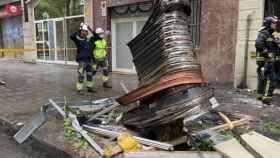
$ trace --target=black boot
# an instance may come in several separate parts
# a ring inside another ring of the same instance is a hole
[[[271,103],[272,99],[270,98],[263,98],[262,100],[263,104],[270,105],[271,105]]]
[[[263,97],[262,95],[258,94],[257,94],[256,98],[257,100],[262,101]]]
[[[96,91],[95,91],[90,87],[88,87],[87,90],[89,93],[96,93]]]
[[[103,82],[103,87],[106,88],[112,88],[112,86],[108,84],[110,83],[106,82]]]

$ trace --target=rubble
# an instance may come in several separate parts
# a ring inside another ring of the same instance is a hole
[[[201,116],[206,112],[211,109],[209,100],[213,95],[213,90],[206,85],[203,79],[200,65],[194,52],[192,46],[191,34],[188,27],[189,23],[188,20],[190,13],[190,6],[188,0],[155,0],[152,14],[139,35],[127,44],[131,50],[139,81],[139,87],[119,98],[118,101],[121,105],[127,106],[138,101],[140,102],[140,107],[124,114],[123,118],[121,122],[126,125],[141,128],[149,128],[168,123],[173,122],[179,119],[194,119],[193,115]]]
[[[211,127],[201,131],[195,132],[198,135],[192,135],[195,133],[190,133],[187,131],[186,135],[181,138],[177,138],[169,143],[148,139],[135,135],[128,134],[129,138],[123,136],[127,133],[134,133],[129,130],[118,125],[104,124],[100,122],[82,123],[75,114],[64,110],[65,108],[82,109],[84,108],[77,108],[78,104],[80,107],[87,106],[94,106],[89,104],[89,101],[81,102],[79,105],[76,101],[73,105],[70,101],[67,105],[61,103],[57,103],[50,99],[50,104],[45,108],[46,104],[41,108],[47,110],[43,114],[47,117],[50,112],[57,112],[64,118],[70,118],[72,122],[72,126],[76,133],[83,137],[98,152],[100,156],[106,155],[115,156],[122,154],[124,157],[128,155],[136,156],[144,150],[151,147],[152,150],[146,157],[153,155],[164,153],[162,156],[167,156],[171,154],[174,156],[177,154],[182,156],[190,154],[189,157],[204,157],[204,155],[213,154],[218,157],[223,156],[217,153],[213,152],[204,153],[206,152],[200,150],[197,141],[200,141],[210,139],[214,144],[215,149],[224,155],[235,155],[233,151],[241,151],[245,152],[249,155],[253,155],[249,149],[259,153],[268,154],[264,151],[257,148],[259,147],[252,143],[251,139],[247,139],[251,135],[250,133],[246,134],[237,133],[233,130],[240,126],[247,125],[251,119],[249,116],[237,114],[227,115],[217,111],[211,111],[220,116],[220,119],[225,121],[227,123],[213,127]],[[196,153],[190,152],[178,152],[178,151],[167,153],[162,152],[161,150],[170,151],[177,150],[174,148],[178,145],[189,142],[190,140],[192,147],[195,147]],[[116,137],[119,141],[123,137],[122,143],[118,141],[117,146],[113,146],[110,148],[99,144],[103,144],[100,139],[94,139],[99,136],[106,137],[110,142],[115,142]],[[232,130],[235,138],[226,136],[219,132],[226,130]],[[92,101],[90,103],[102,103],[106,106],[108,100],[112,100],[109,98]],[[276,149],[280,149],[280,144],[274,141],[269,146]],[[258,139],[262,139],[268,143],[273,141],[271,140],[267,141],[268,138],[257,134]],[[111,105],[105,107],[94,113],[98,113],[115,105],[113,101]],[[144,148],[135,148],[133,144],[137,144],[138,143],[142,144]],[[36,129],[32,126],[27,133],[32,134]],[[220,104],[211,99],[213,104]],[[236,146],[232,149],[232,142]],[[224,146],[231,144],[224,150]],[[104,117],[100,115],[97,119]],[[22,129],[16,134],[18,136]],[[235,156],[229,156],[233,158],[238,158]],[[26,130],[29,127],[22,127]],[[92,133],[94,133],[95,137],[92,137]],[[144,157],[145,153],[142,157]]]
[[[165,150],[174,150],[174,146],[170,144],[160,142],[139,137],[134,136],[134,138],[142,144],[145,145],[149,146],[154,147]],[[121,135],[121,133],[100,128],[96,127],[88,126],[89,125],[84,125],[82,126],[93,132],[99,134],[109,137],[117,137]]]
[[[149,154],[153,155],[163,153],[160,150],[170,151],[162,155],[169,155],[176,149],[176,145],[186,144],[190,146],[190,149],[196,151],[195,155],[189,154],[198,157],[204,157],[205,153],[200,150],[197,141],[203,140],[203,136],[207,135],[217,146],[229,140],[229,139],[221,134],[220,131],[229,130],[234,132],[234,128],[248,123],[250,119],[242,117],[237,120],[232,120],[226,115],[214,110],[220,105],[214,97],[214,92],[203,79],[200,65],[194,52],[192,46],[192,38],[188,27],[189,23],[190,7],[189,0],[155,0],[153,12],[151,16],[138,36],[133,39],[128,45],[130,47],[139,80],[139,87],[130,92],[122,82],[121,84],[126,94],[118,98],[107,98],[98,100],[73,103],[65,101],[63,102],[56,102],[50,99],[48,104],[42,106],[40,115],[36,119],[29,124],[26,124],[14,137],[18,143],[23,143],[32,133],[46,122],[46,118],[48,113],[56,111],[64,118],[71,118],[73,129],[81,136],[102,156],[106,153],[111,156],[124,152],[124,155],[129,155],[126,151],[131,151],[118,141],[118,147],[107,148],[101,145],[102,143],[91,137],[88,133],[92,133],[98,136],[109,138],[109,141],[116,143],[115,139],[120,140],[123,135],[127,134],[128,146],[135,143],[137,151],[144,150],[144,146],[152,147],[153,151]],[[146,138],[142,137],[138,130],[153,130],[159,132],[156,127],[173,123],[177,123],[178,120],[178,126],[184,135],[178,139],[174,140],[170,140],[171,143]],[[209,112],[218,114],[226,124],[220,125],[206,129],[200,129],[203,131],[193,132],[190,125],[198,124],[197,120]],[[126,131],[118,131],[112,128],[108,129],[103,126],[104,124],[118,126],[124,125],[127,127]],[[73,112],[66,112],[67,107],[71,111],[84,112],[83,116],[86,120],[79,120],[77,115]],[[114,112],[118,112],[118,116],[114,116],[112,124],[110,115]],[[131,126],[135,131],[135,135],[128,131]],[[244,145],[240,142],[233,140],[239,147]],[[219,148],[219,152],[227,156],[229,156]],[[214,153],[215,157],[222,157],[221,154]],[[189,155],[186,152],[180,155]],[[138,146],[138,144],[143,145],[143,148]],[[234,136],[241,138],[239,134]],[[178,153],[174,152],[174,157]],[[137,157],[136,152],[134,156]]]

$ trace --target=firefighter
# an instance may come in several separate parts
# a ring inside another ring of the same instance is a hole
[[[274,16],[272,17],[266,17],[263,22],[263,25],[260,30],[258,36],[256,40],[255,46],[257,51],[257,55],[256,59],[257,63],[258,85],[257,94],[257,99],[261,100],[265,104],[270,104],[274,90],[276,85],[275,80],[275,71],[274,67],[275,57],[278,50],[278,46],[274,37],[273,38],[273,33],[277,28],[278,18]]]
[[[280,24],[278,21],[278,27],[277,27],[278,29],[273,33],[273,37],[274,37],[278,45],[278,50],[275,57],[275,69],[276,77],[277,85],[279,88],[280,80]]]
[[[84,82],[85,78],[84,77],[86,73],[86,81],[87,91],[90,92],[94,92],[92,88],[93,88],[93,81],[92,62],[93,57],[92,55],[93,47],[93,43],[99,38],[95,36],[93,36],[89,38],[88,36],[89,26],[85,24],[81,23],[79,31],[74,33],[70,35],[70,37],[75,44],[77,48],[77,51],[76,60],[78,63],[78,80],[76,84],[76,89],[79,94],[83,94]]]
[[[105,31],[101,28],[97,28],[95,32],[95,33],[101,38],[94,42],[93,58],[93,60],[94,58],[92,67],[93,69],[93,76],[94,76],[100,67],[102,70],[102,74],[101,79],[103,83],[103,87],[108,88],[112,88],[111,84],[110,86],[108,80],[109,80],[109,76],[108,61],[107,43],[105,39]]]

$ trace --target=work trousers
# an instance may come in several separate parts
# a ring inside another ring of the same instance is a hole
[[[92,75],[93,77],[92,66],[92,62],[88,62],[80,61],[78,66],[78,80],[76,85],[76,89],[79,91],[83,90],[83,88],[85,80],[85,75],[86,77],[86,85],[88,88],[92,88],[93,86],[93,79]]]
[[[92,69],[93,75],[94,77],[99,69],[103,70],[102,71],[102,74],[101,79],[103,82],[107,82],[109,79],[109,73],[107,59],[103,59],[105,60],[96,60],[93,62]]]
[[[264,79],[260,81],[259,94],[260,94],[264,97],[261,99],[266,100],[271,100],[273,95],[273,93],[277,85],[277,75],[275,62],[266,62],[263,67],[263,73]]]

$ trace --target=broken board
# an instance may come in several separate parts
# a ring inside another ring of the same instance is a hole
[[[241,136],[254,150],[265,158],[279,158],[280,156],[280,143],[273,140],[260,134],[256,132],[249,132],[251,133],[244,134]]]
[[[217,150],[217,151],[221,153],[228,158],[253,158],[255,157],[251,155],[237,140],[238,139],[233,138],[231,139],[226,141],[218,144],[213,147]]]

